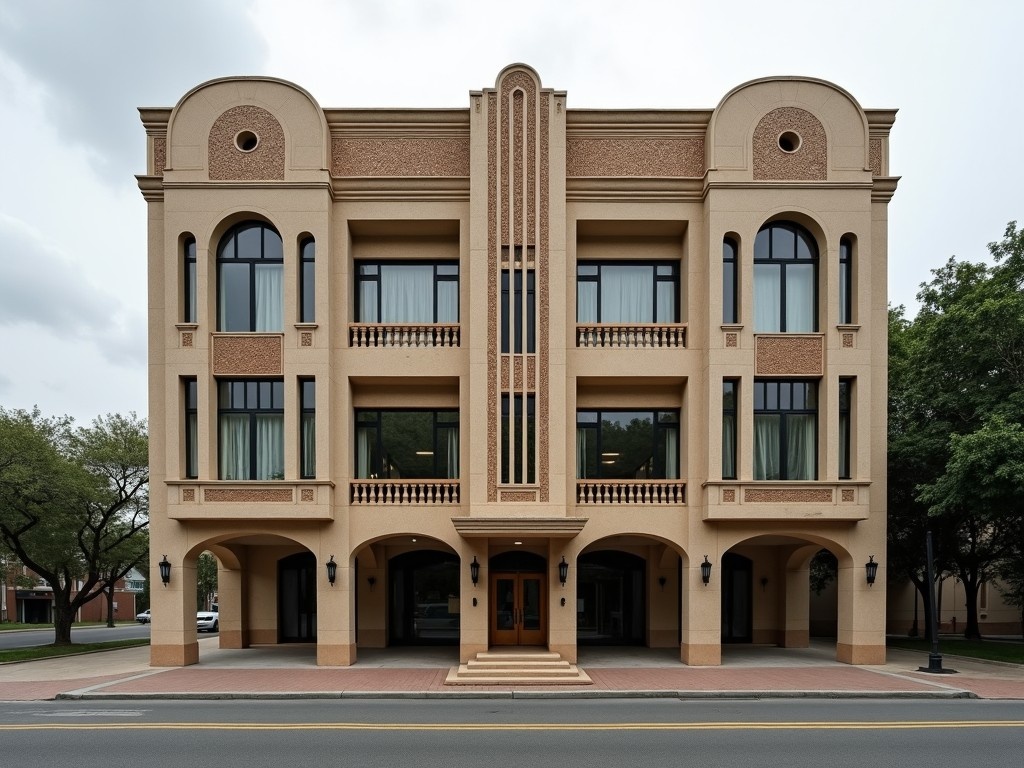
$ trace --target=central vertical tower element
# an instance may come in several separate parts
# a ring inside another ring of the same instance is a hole
[[[550,92],[542,90],[536,73],[521,65],[512,65],[499,75],[495,89],[487,91],[488,119],[488,280],[489,288],[488,371],[488,501],[547,502],[549,495],[549,431],[537,427],[549,423],[549,144]],[[499,487],[518,486],[499,493]]]

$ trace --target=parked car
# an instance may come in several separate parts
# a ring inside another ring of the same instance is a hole
[[[136,615],[136,620],[141,624],[147,624],[151,622],[151,609],[146,609],[146,610]]]
[[[219,629],[219,612],[215,610],[213,611],[201,611],[197,612],[197,631],[201,631],[217,632]]]

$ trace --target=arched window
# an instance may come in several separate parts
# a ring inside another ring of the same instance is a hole
[[[852,239],[848,236],[841,238],[839,256],[839,324],[849,324],[853,322],[853,294],[852,290],[853,264],[853,250]]]
[[[726,237],[723,241],[723,291],[722,295],[723,305],[722,323],[733,324],[738,322],[737,299],[737,260],[738,250],[736,242],[732,238]]]
[[[235,226],[221,239],[218,249],[218,330],[224,332],[274,332],[283,330],[283,250],[281,237],[273,227],[258,221],[247,221]]]
[[[188,235],[183,242],[183,311],[182,320],[186,323],[197,323],[196,260],[196,239]]]
[[[780,221],[765,225],[757,234],[754,245],[754,333],[801,333],[817,331],[817,281],[818,251],[816,241],[806,229],[792,222]]]
[[[300,322],[311,323],[315,321],[315,242],[313,238],[305,238],[300,245],[301,274],[300,279]]]

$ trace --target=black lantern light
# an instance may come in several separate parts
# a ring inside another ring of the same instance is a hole
[[[337,573],[337,563],[335,563],[333,555],[331,555],[329,561],[326,565],[327,575],[329,583],[332,587],[335,585]]]
[[[867,585],[872,586],[875,582],[879,565],[878,563],[874,562],[873,555],[871,555],[868,562],[865,565]]]
[[[559,580],[562,586],[566,584],[568,572],[569,565],[563,556],[561,561],[558,565]]]
[[[657,581],[660,587],[661,591],[664,591],[665,585],[666,587],[667,580],[665,576],[659,576]]]
[[[471,579],[474,586],[478,585],[479,578],[480,566],[478,562],[476,557],[474,555],[474,559],[470,566]]]
[[[372,576],[368,576],[367,580],[369,587],[370,591],[373,591],[376,583],[376,577],[371,575]]]
[[[158,564],[162,584],[166,587],[170,579],[171,563],[167,560],[167,556],[163,554],[163,559]]]
[[[704,557],[704,562],[700,564],[701,575],[702,581],[705,586],[709,585],[712,568],[712,564],[709,562],[707,554]]]

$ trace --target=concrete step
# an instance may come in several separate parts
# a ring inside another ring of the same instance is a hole
[[[477,657],[450,669],[445,681],[445,685],[584,685],[592,683],[591,679],[575,665],[563,660],[557,652],[480,652]]]

